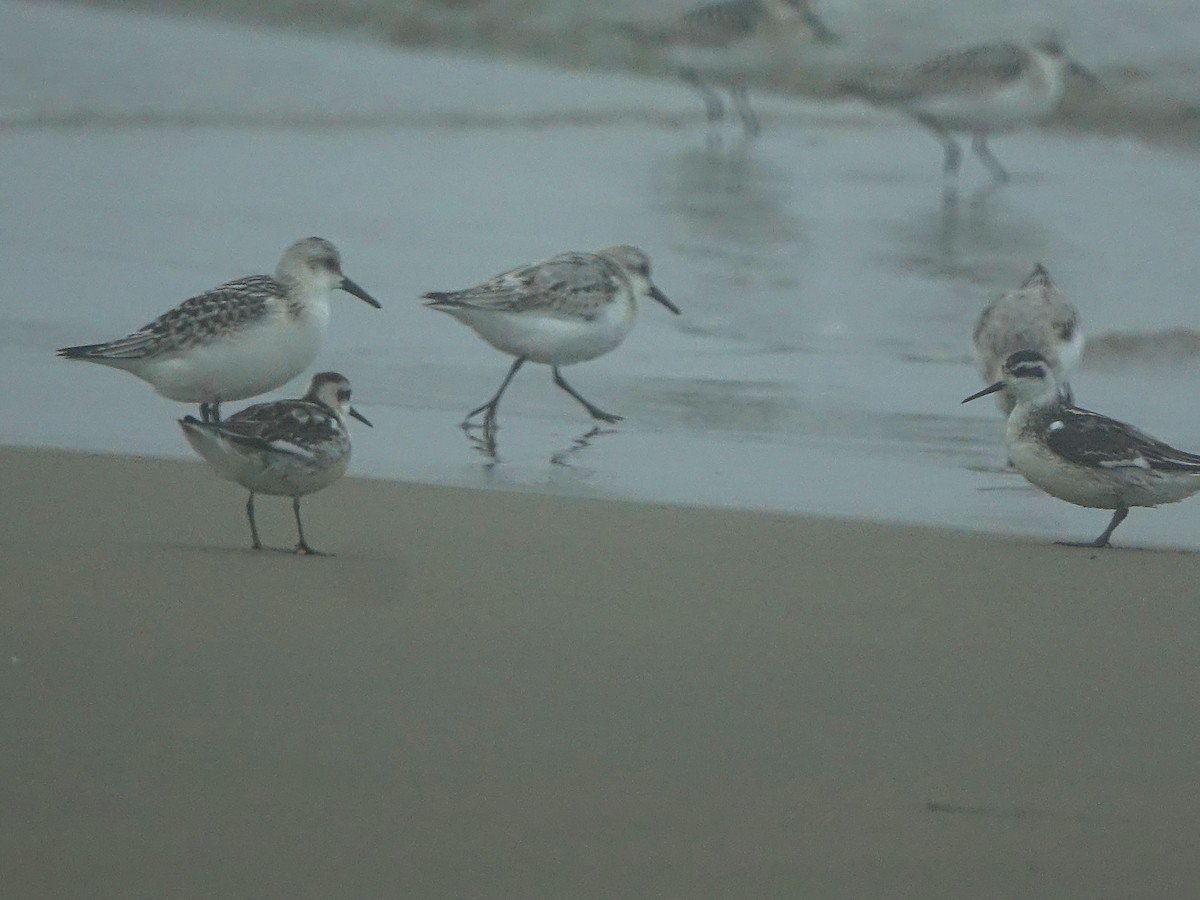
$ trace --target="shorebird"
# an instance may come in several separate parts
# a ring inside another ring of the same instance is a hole
[[[173,400],[199,403],[203,421],[218,420],[221,401],[246,399],[283,385],[314,361],[330,320],[330,294],[336,289],[344,290],[378,309],[381,305],[353,281],[343,275],[338,250],[327,240],[311,236],[294,243],[285,250],[274,276],[258,275],[233,280],[187,300],[126,337],[103,343],[58,349],[59,357],[93,362],[124,370],[150,383],[159,394]]]
[[[299,540],[295,553],[322,555],[306,543],[300,515],[300,497],[321,490],[342,477],[350,460],[351,446],[346,414],[370,426],[371,422],[349,405],[351,389],[347,378],[333,371],[316,374],[303,398],[251,405],[220,422],[201,422],[190,415],[178,421],[190,445],[225,478],[239,483],[250,492],[246,507],[254,550],[262,549],[255,521],[254,498],[256,493],[292,497]]]
[[[962,152],[951,133],[971,133],[973,150],[998,184],[1009,180],[1008,172],[988,148],[987,139],[991,133],[1016,129],[1044,118],[1056,108],[1064,92],[1068,71],[1096,85],[1098,78],[1067,55],[1058,39],[1047,38],[1029,47],[1008,43],[987,44],[940,56],[923,63],[891,87],[872,85],[857,81],[843,82],[843,89],[874,104],[897,107],[936,135],[944,147],[944,171],[949,177],[957,174]]]
[[[1036,351],[1024,350],[1011,354],[1004,363],[1000,380],[961,401],[965,403],[993,392],[1007,390],[1015,402],[1007,423],[1006,444],[1014,467],[1031,483],[1053,496],[1082,507],[1115,510],[1105,531],[1091,543],[1058,542],[1071,546],[1107,547],[1114,530],[1126,517],[1131,507],[1149,507],[1180,501],[1200,490],[1200,456],[1178,450],[1124,423],[1071,405],[1064,400],[1049,363]]]
[[[466,415],[465,426],[479,413],[484,413],[483,426],[493,428],[500,398],[517,372],[526,361],[551,365],[555,384],[581,403],[594,419],[611,423],[622,418],[597,408],[566,383],[559,367],[594,359],[614,349],[623,341],[635,322],[638,297],[651,297],[677,315],[681,312],[650,280],[650,259],[638,248],[622,244],[596,253],[570,252],[504,272],[476,286],[456,292],[431,292],[423,295],[428,307],[447,313],[468,326],[493,347],[517,358],[491,400]]]
[[[811,0],[727,0],[697,8],[683,14],[674,21],[658,25],[624,25],[621,30],[643,45],[660,48],[685,81],[700,93],[704,100],[708,121],[715,124],[724,118],[724,105],[712,82],[728,85],[734,107],[747,134],[754,135],[760,131],[759,121],[748,101],[746,79],[749,74],[762,69],[775,61],[786,62],[801,44],[810,41],[832,43],[839,39],[812,10]]]
[[[1000,379],[1003,362],[1017,350],[1035,350],[1046,360],[1066,402],[1074,402],[1067,378],[1078,364],[1082,355],[1084,340],[1077,309],[1062,294],[1040,262],[1018,289],[1006,293],[989,303],[981,313],[973,332],[973,349],[985,383],[992,384]],[[996,404],[1007,417],[1015,402],[1005,390],[996,393]]]

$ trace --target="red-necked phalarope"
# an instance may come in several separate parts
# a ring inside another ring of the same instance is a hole
[[[972,148],[998,184],[1008,180],[1009,174],[987,147],[987,137],[993,132],[1010,130],[1038,121],[1053,112],[1063,95],[1068,71],[1096,85],[1099,79],[1077,62],[1068,57],[1058,39],[1047,38],[1029,47],[1006,43],[979,46],[937,57],[917,67],[897,85],[882,86],[853,81],[842,84],[845,90],[876,104],[897,107],[934,133],[944,145],[944,172],[951,177],[957,173],[962,152],[950,133],[970,133],[973,137]]]
[[[124,370],[150,383],[159,394],[173,400],[200,403],[202,420],[218,420],[220,402],[250,398],[280,386],[305,370],[315,359],[329,322],[331,292],[339,288],[380,309],[380,304],[341,272],[340,255],[331,242],[312,236],[294,243],[284,252],[274,276],[252,276],[234,280],[189,299],[128,336],[104,343],[58,349],[59,357],[94,362]]]
[[[788,60],[801,44],[811,41],[830,44],[838,38],[814,12],[810,0],[727,0],[691,10],[673,21],[659,25],[627,25],[622,29],[640,43],[662,49],[685,81],[696,89],[703,97],[709,122],[715,124],[724,118],[724,106],[711,81],[728,84],[735,109],[747,134],[754,135],[760,130],[759,120],[748,102],[746,80],[749,74]]]
[[[985,383],[992,384],[1000,379],[1002,366],[1010,354],[1023,349],[1036,351],[1047,361],[1067,403],[1073,402],[1068,379],[1082,356],[1084,338],[1076,308],[1063,295],[1042,265],[1038,264],[1018,289],[1006,293],[988,304],[981,313],[973,333],[973,349]],[[1011,412],[1014,402],[1005,390],[996,394],[996,403],[1006,415]]]
[[[494,427],[499,399],[519,368],[527,361],[551,365],[555,384],[580,402],[595,419],[612,423],[622,418],[601,410],[578,394],[561,376],[560,367],[596,358],[614,349],[625,339],[635,321],[638,297],[651,297],[676,314],[681,312],[650,280],[650,258],[635,246],[617,246],[595,253],[569,252],[499,274],[477,286],[460,291],[426,293],[427,306],[445,312],[472,328],[486,343],[517,358],[492,399],[467,415],[464,425],[481,412],[485,428]]]
[[[300,497],[325,488],[344,475],[352,453],[346,414],[370,426],[371,422],[349,405],[351,390],[348,380],[338,373],[325,372],[315,375],[304,398],[255,404],[220,422],[202,422],[189,415],[179,422],[190,445],[224,477],[240,484],[250,492],[246,508],[252,536],[252,549],[262,549],[254,517],[254,497],[256,493],[292,497],[299,541],[295,552],[320,555],[306,543],[300,516]]]
[[[1005,389],[1016,402],[1007,422],[1006,444],[1014,467],[1030,482],[1053,496],[1083,507],[1115,510],[1105,531],[1091,543],[1061,542],[1073,546],[1104,547],[1131,507],[1149,507],[1180,501],[1200,490],[1200,456],[1180,451],[1124,423],[1065,403],[1047,360],[1034,351],[1023,350],[1010,355],[1002,367],[1002,380],[966,398],[963,403]]]

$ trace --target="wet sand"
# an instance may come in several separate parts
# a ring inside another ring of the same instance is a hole
[[[1173,552],[1068,550],[1035,542],[899,526],[348,479],[305,503],[309,539],[333,559],[248,551],[242,492],[196,463],[10,449],[0,451],[4,644],[0,864],[9,896],[68,897],[1067,897],[1184,896],[1200,877],[1195,847],[1198,724],[1193,695],[1200,653],[1199,556]],[[294,541],[287,501],[262,500],[259,519],[268,544]]]

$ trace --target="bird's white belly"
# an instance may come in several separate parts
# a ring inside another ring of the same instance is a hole
[[[314,460],[307,460],[282,454],[256,451],[225,441],[212,431],[185,428],[184,432],[190,444],[222,477],[235,482],[255,493],[284,496],[300,496],[318,491],[338,480],[346,471],[350,458],[350,446],[348,441],[323,447]]]
[[[1041,119],[1052,111],[1058,100],[1058,94],[1042,81],[1029,78],[1021,78],[994,89],[956,93],[934,94],[914,100],[907,107],[912,111],[933,118],[948,129],[967,131],[979,130],[994,131],[1008,130]]]
[[[631,307],[623,303],[612,303],[598,311],[595,319],[586,320],[528,313],[491,312],[474,310],[458,317],[475,330],[478,335],[494,347],[508,354],[542,364],[562,366],[593,359],[611,351],[621,343],[630,331],[635,317]]]
[[[185,351],[149,361],[144,371],[138,374],[153,385],[158,393],[172,400],[196,403],[239,400],[253,397],[280,386],[305,370],[315,359],[325,333],[328,320],[328,310],[317,309],[297,317],[286,314],[275,316],[231,337],[192,347]]]
[[[1071,465],[1029,442],[1009,443],[1010,457],[1015,468],[1030,482],[1055,497],[1083,507],[1109,509],[1121,507],[1150,507],[1183,500],[1200,490],[1200,474],[1162,472],[1135,466],[1088,468]]]

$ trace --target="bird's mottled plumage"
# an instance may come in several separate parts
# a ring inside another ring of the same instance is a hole
[[[609,422],[619,419],[585,401],[564,382],[558,367],[592,359],[611,351],[623,341],[636,319],[637,297],[649,296],[678,315],[679,309],[650,281],[650,260],[642,250],[623,244],[596,253],[570,252],[504,272],[478,285],[460,291],[424,293],[430,308],[443,311],[467,325],[494,347],[517,358],[493,400],[468,415],[468,421],[479,412],[485,412],[484,426],[492,426],[499,399],[510,379],[527,360],[553,366],[555,383],[580,401],[594,417]]]
[[[1080,360],[1084,342],[1078,311],[1063,295],[1043,265],[1039,263],[1018,289],[1006,293],[989,303],[981,313],[973,333],[973,349],[985,382],[992,383],[1001,377],[1002,366],[1011,353],[1021,350],[1035,350],[1046,360],[1067,401],[1072,402],[1068,378]],[[1005,390],[996,394],[997,403],[1005,414],[1011,411],[1013,402]]]
[[[1108,527],[1090,546],[1103,547],[1131,507],[1149,507],[1180,501],[1200,490],[1200,455],[1179,450],[1123,422],[1072,405],[1064,401],[1048,362],[1034,350],[1022,350],[1010,355],[1002,368],[1002,380],[963,400],[967,401],[1006,389],[1016,401],[1008,420],[1006,443],[1013,465],[1027,480],[1053,496],[1083,507],[1115,510]]]
[[[248,507],[254,549],[261,548],[253,516],[253,496],[257,493],[293,497],[300,538],[299,551],[312,552],[305,542],[299,516],[299,497],[324,488],[345,474],[352,450],[346,414],[371,424],[349,405],[351,391],[348,379],[337,373],[325,372],[315,375],[304,398],[254,404],[219,422],[202,422],[188,415],[179,422],[191,446],[226,479],[236,481],[251,492]]]
[[[246,399],[281,385],[304,370],[315,358],[329,321],[329,296],[334,289],[345,290],[378,309],[380,304],[341,272],[340,254],[331,242],[312,236],[294,243],[286,249],[273,276],[259,275],[236,279],[186,300],[133,333],[108,342],[59,349],[59,357],[99,363],[128,371],[152,384],[159,393],[171,399],[202,404],[202,413],[224,400]]]
[[[450,312],[457,308],[468,308],[487,311],[550,315],[587,320],[594,319],[598,309],[614,302],[619,292],[627,287],[628,280],[620,266],[603,255],[579,252],[566,252],[547,260],[519,267],[493,277],[477,286],[454,292],[432,292],[424,295],[430,307]]]

